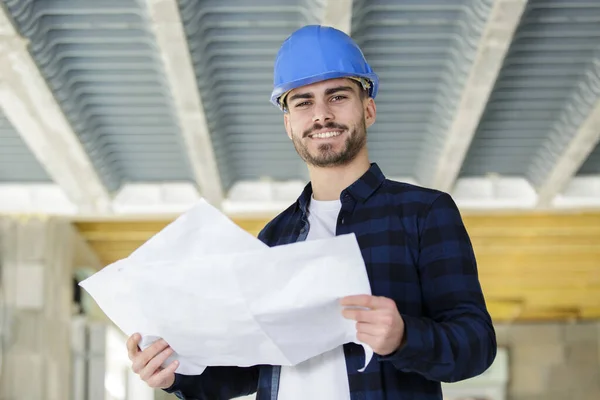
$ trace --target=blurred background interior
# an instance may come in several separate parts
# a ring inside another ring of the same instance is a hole
[[[123,337],[76,283],[130,253],[203,196],[253,235],[272,217],[295,199],[308,179],[305,167],[284,132],[281,113],[269,103],[274,58],[282,39],[304,24],[330,24],[352,34],[381,79],[377,121],[369,132],[370,155],[391,178],[448,191],[458,203],[475,247],[483,289],[496,326],[500,349],[494,365],[482,376],[444,387],[446,399],[525,400],[600,400],[600,0],[0,0],[0,395],[1,400],[145,400],[170,398],[147,388],[131,372]]]

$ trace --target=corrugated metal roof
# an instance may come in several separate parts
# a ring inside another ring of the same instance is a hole
[[[569,0],[530,0],[514,39],[472,144],[462,168],[461,176],[480,176],[492,173],[513,176],[527,176],[536,186],[542,181],[595,102],[600,98],[600,91],[591,87],[599,88],[598,59],[593,57],[600,51],[600,3],[596,0],[575,1]]]
[[[242,4],[234,0],[209,0],[205,1],[181,0],[179,4],[201,95],[204,105],[223,185],[227,189],[237,180],[270,177],[274,179],[292,179],[304,176],[304,165],[298,157],[285,131],[281,112],[268,102],[272,86],[273,62],[281,43],[291,32],[305,24],[318,22],[317,11],[314,2],[296,1],[259,0]]]
[[[33,155],[28,147],[21,137],[15,130],[4,114],[0,113],[0,182],[19,183],[50,183],[51,179],[37,159]]]
[[[191,173],[187,164],[182,142],[154,42],[142,4],[134,0],[72,0],[52,1],[30,0],[4,0],[21,34],[31,41],[29,49],[59,103],[90,156],[102,179],[110,190],[116,190],[124,181],[191,180]]]
[[[11,14],[20,33],[31,40],[30,51],[109,190],[114,191],[129,181],[189,181],[193,180],[144,0],[0,0]],[[391,176],[411,177],[425,182],[453,118],[484,27],[494,0],[353,0],[352,34],[381,79],[377,121],[369,132],[370,156]],[[481,176],[491,173],[526,177],[539,186],[600,95],[600,2],[596,0],[530,0],[461,170],[461,176]],[[269,103],[275,54],[285,37],[304,24],[319,23],[323,15],[323,0],[262,0],[243,2],[236,0],[178,0],[180,10],[224,188],[228,189],[237,181],[268,177],[275,180],[306,179],[306,169],[285,133],[281,112]],[[600,174],[600,164],[597,147],[577,174]],[[19,158],[23,171],[40,171],[40,166],[31,155]],[[15,142],[13,129],[9,139],[2,135],[3,144]],[[21,180],[42,179],[35,172]]]
[[[460,93],[475,55],[477,43],[492,5],[492,0],[413,0],[407,1],[373,0],[354,0],[352,35],[362,48],[366,57],[381,79],[380,91],[376,100],[378,104],[377,121],[370,130],[369,144],[370,154],[390,175],[421,178],[430,171],[431,159],[440,149],[460,98]]]

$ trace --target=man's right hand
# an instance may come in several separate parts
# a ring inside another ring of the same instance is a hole
[[[138,346],[141,339],[141,335],[135,332],[127,341],[128,356],[132,363],[132,369],[151,388],[164,389],[168,388],[173,385],[175,378],[175,371],[179,364],[178,361],[173,361],[164,370],[161,366],[164,362],[173,352],[173,351],[163,339],[158,340],[143,351]]]

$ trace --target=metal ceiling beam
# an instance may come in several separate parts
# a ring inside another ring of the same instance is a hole
[[[192,170],[203,197],[215,207],[220,207],[224,197],[222,184],[201,97],[199,91],[187,42],[176,0],[146,0],[151,22],[151,27],[157,41],[166,76],[175,105],[176,111]]]
[[[476,55],[461,95],[460,101],[444,142],[441,153],[437,159],[430,182],[421,182],[425,185],[449,192],[453,187],[459,174],[466,155],[476,131],[501,68],[528,0],[495,0],[477,48]]]
[[[349,35],[351,34],[352,4],[353,0],[325,0],[324,4],[323,17],[321,24],[334,27],[344,32]]]
[[[538,207],[546,207],[550,206],[555,197],[566,187],[593,150],[600,141],[600,99],[592,109],[590,113],[581,125],[571,140],[557,160],[552,169],[548,174],[546,178],[538,188]]]
[[[101,212],[109,209],[111,201],[108,191],[101,180],[89,157],[55,99],[52,93],[27,49],[27,41],[19,35],[4,8],[0,6],[0,108],[51,177],[64,191],[67,196],[81,211],[92,212]]]

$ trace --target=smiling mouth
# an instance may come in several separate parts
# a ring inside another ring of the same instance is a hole
[[[328,132],[324,132],[312,134],[308,135],[309,138],[314,139],[324,139],[336,137],[342,134],[342,131],[326,131]]]

